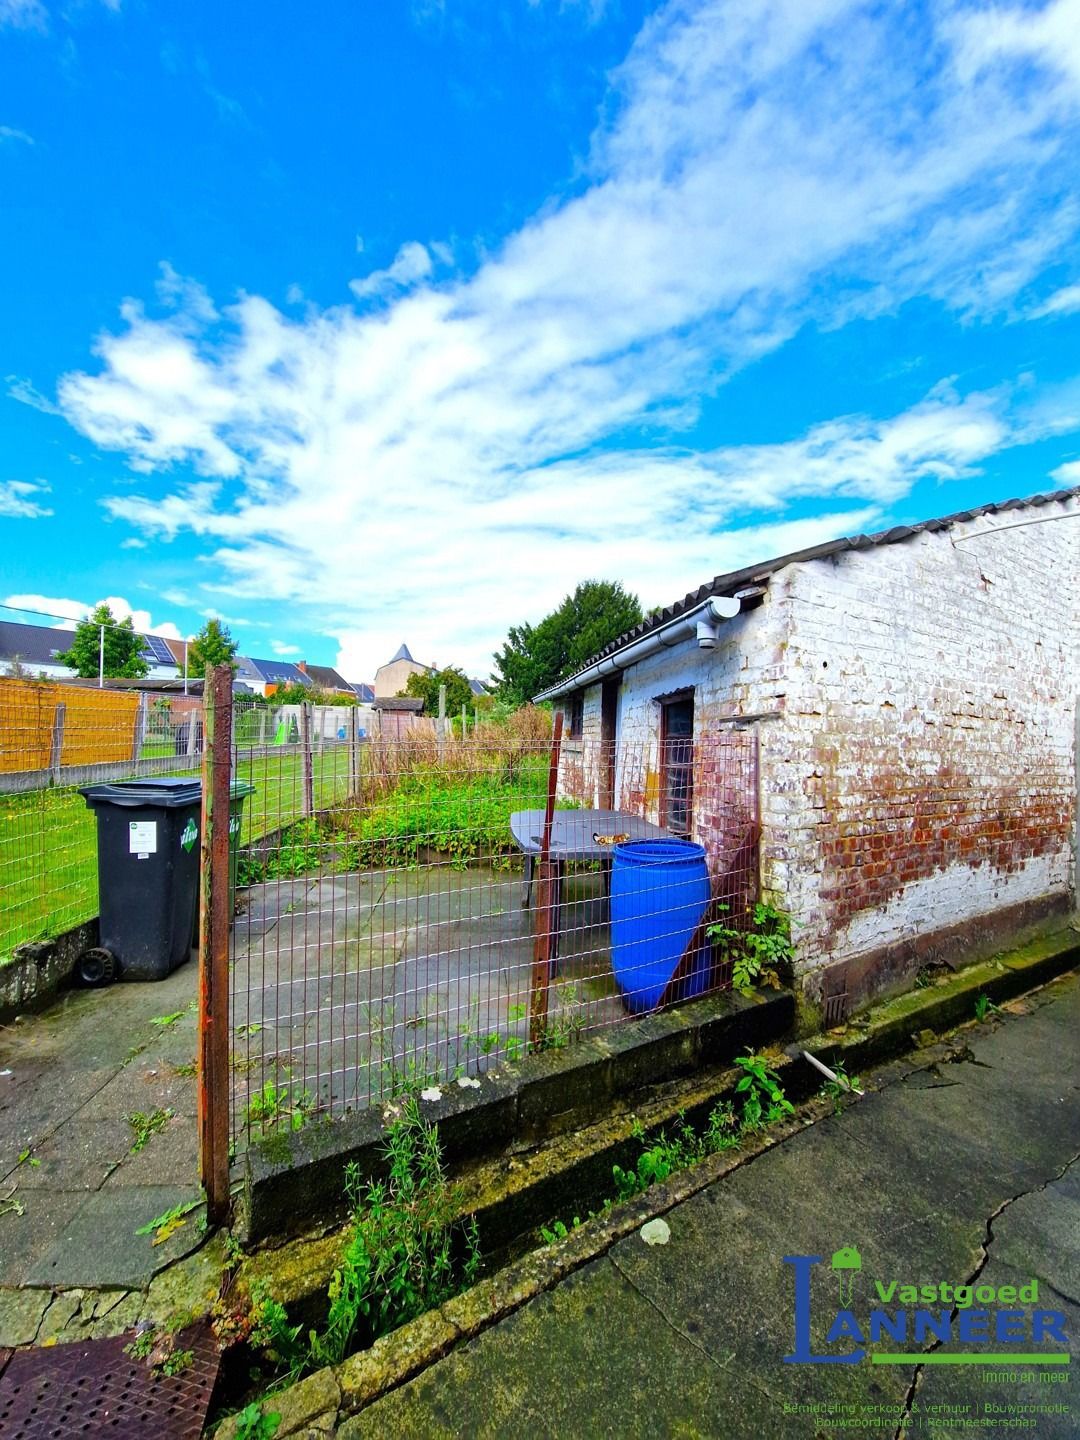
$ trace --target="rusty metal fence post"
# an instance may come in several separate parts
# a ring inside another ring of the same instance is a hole
[[[227,664],[208,668],[204,688],[204,743],[202,773],[201,892],[199,923],[199,1041],[198,1108],[201,1177],[207,1196],[208,1217],[211,1223],[221,1223],[227,1215],[229,1203],[229,903],[229,830],[232,747],[232,669]]]
[[[529,1045],[534,1050],[541,1048],[547,1030],[550,988],[552,981],[552,959],[555,940],[557,871],[558,862],[552,862],[550,854],[553,817],[556,802],[564,712],[558,710],[555,715],[549,762],[547,797],[537,870],[537,888],[536,925],[529,1005]]]

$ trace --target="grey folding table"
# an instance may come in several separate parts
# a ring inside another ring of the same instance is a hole
[[[602,809],[555,810],[553,815],[549,857],[555,864],[555,892],[552,904],[552,958],[556,956],[561,925],[562,881],[566,861],[599,861],[604,863],[605,885],[609,880],[614,844],[601,842],[597,837],[619,837],[628,841],[671,838],[671,832],[631,813]],[[510,817],[510,828],[514,840],[524,855],[525,863],[523,906],[529,908],[536,861],[541,852],[545,812],[541,809],[515,812]]]

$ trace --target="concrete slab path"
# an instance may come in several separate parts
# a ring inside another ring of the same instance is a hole
[[[167,1210],[199,1197],[194,1067],[196,964],[191,960],[158,984],[119,984],[100,991],[68,991],[47,1011],[0,1028],[0,1287],[139,1287],[198,1241],[190,1224],[161,1246],[134,1232]]]
[[[1064,1313],[1074,1352],[1080,1332],[1080,986],[1074,974],[1007,1008],[1014,1012],[972,1031],[958,1063],[898,1062],[875,1077],[873,1093],[737,1170],[669,1213],[670,1243],[651,1249],[637,1235],[338,1428],[340,1440],[381,1437],[601,1437],[695,1440],[824,1440],[851,1435],[954,1437],[1024,1432],[1043,1440],[1074,1440],[1080,1433],[1080,1375],[1019,1365],[1003,1380],[998,1366],[785,1364],[793,1343],[793,1278],[784,1255],[826,1256],[813,1288],[815,1349],[826,1350],[820,1317],[838,1303],[830,1256],[844,1245],[861,1252],[853,1310],[865,1318],[876,1282],[1020,1285],[1037,1278],[1041,1305]]]

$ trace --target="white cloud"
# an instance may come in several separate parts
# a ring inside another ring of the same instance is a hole
[[[1051,472],[1052,478],[1059,482],[1062,487],[1069,487],[1080,485],[1080,461],[1071,461],[1063,464]]]
[[[21,129],[0,124],[0,143],[11,141],[24,143],[31,146],[35,144],[33,137]]]
[[[135,550],[147,548],[148,542],[138,537],[133,536],[127,538],[120,542],[120,548],[123,549]]]
[[[216,619],[223,624],[230,626],[254,628],[254,627],[265,628],[269,622],[260,622],[235,616],[228,615],[223,613],[215,607],[201,609],[200,614],[207,619]]]
[[[0,27],[9,26],[13,28],[46,30],[48,22],[48,14],[41,0],[0,0]]]
[[[1080,311],[1080,284],[1072,284],[1058,290],[1052,294],[1041,304],[1031,312],[1032,318],[1043,318],[1054,315],[1067,315]]]
[[[725,567],[721,557],[779,543],[793,497],[818,496],[817,540],[897,501],[921,478],[959,476],[1032,430],[1021,396],[936,390],[902,415],[841,417],[778,444],[692,452],[670,438],[693,420],[701,396],[809,323],[829,327],[927,295],[970,322],[1013,312],[1024,289],[1075,245],[1079,90],[1067,49],[1044,40],[1052,18],[1080,14],[1080,0],[992,13],[1010,22],[989,32],[988,11],[877,6],[852,0],[686,0],[650,17],[621,67],[574,194],[548,205],[466,277],[432,285],[432,252],[414,240],[401,246],[392,265],[352,284],[363,304],[291,316],[248,294],[210,323],[201,291],[163,319],[126,300],[119,333],[99,337],[97,371],[64,377],[58,395],[66,416],[97,445],[121,451],[135,470],[164,477],[107,500],[109,514],[166,539],[188,530],[208,541],[214,598],[265,599],[302,610],[307,622],[339,641],[353,674],[367,675],[401,643],[483,674],[508,624],[542,614],[583,576],[620,577],[655,604]],[[649,448],[631,438],[639,427],[662,438]],[[182,463],[200,478],[169,476]]]
[[[43,482],[10,481],[0,481],[0,516],[12,518],[36,518],[50,516],[54,513],[52,509],[42,505],[36,496],[48,494],[50,487]]]
[[[9,397],[47,414],[57,415],[61,413],[58,407],[46,396],[37,390],[29,380],[9,374],[6,378],[8,385],[7,393]]]
[[[6,596],[3,603],[7,607],[28,612],[26,618],[31,624],[50,620],[59,621],[54,628],[73,630],[76,624],[86,618],[96,606],[103,603],[108,605],[117,620],[122,620],[131,615],[135,631],[144,634],[154,634],[173,639],[183,638],[173,622],[153,623],[150,612],[142,609],[133,609],[124,598],[115,596],[102,597],[90,603],[82,601],[33,593],[20,593]]]
[[[279,657],[284,657],[300,655],[301,651],[299,647],[274,639],[270,641],[270,647],[273,654]]]
[[[16,29],[35,30],[45,34],[49,27],[49,10],[41,0],[0,0],[0,28],[9,27]],[[117,13],[121,7],[121,0],[100,0],[105,8]],[[69,15],[64,12],[64,18],[68,19]]]
[[[301,304],[304,299],[304,293],[302,287],[296,283],[292,283],[287,287],[286,294],[286,302],[291,305]]]
[[[403,244],[389,267],[371,272],[366,278],[350,281],[350,288],[356,297],[362,299],[372,296],[382,296],[412,286],[428,277],[432,270],[432,262],[428,250],[418,242],[413,241]]]

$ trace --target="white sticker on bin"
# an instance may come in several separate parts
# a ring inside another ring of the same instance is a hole
[[[157,851],[157,821],[131,821],[129,825],[129,853],[134,854],[141,858],[146,858]]]

